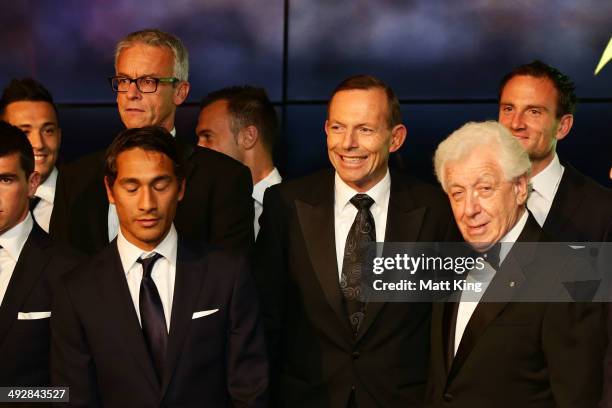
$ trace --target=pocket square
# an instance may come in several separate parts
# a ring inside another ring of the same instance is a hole
[[[192,319],[196,319],[216,313],[219,309],[212,309],[210,310],[206,310],[193,313]]]
[[[49,318],[51,317],[51,311],[47,311],[45,312],[18,312],[18,317],[17,315],[18,320],[35,320]]]

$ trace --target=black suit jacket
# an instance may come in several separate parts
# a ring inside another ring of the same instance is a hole
[[[225,252],[211,252],[197,257],[182,245],[178,247],[177,264],[166,367],[160,386],[139,324],[115,240],[90,261],[63,278],[53,305],[51,375],[53,384],[70,386],[70,406],[103,407],[157,407],[162,406],[201,407],[262,407],[266,405],[268,378],[268,364],[256,293],[245,258],[231,257]],[[219,310],[202,318],[192,319],[194,312]]]
[[[181,237],[193,243],[210,243],[220,248],[244,251],[249,251],[254,241],[253,224],[254,211],[252,201],[252,183],[249,169],[230,157],[206,148],[188,145],[178,140],[178,146],[186,162],[186,185],[185,196],[179,204],[174,222]],[[84,157],[65,167],[58,190],[63,195],[65,202],[61,219],[54,232],[58,238],[67,240],[70,244],[84,252],[92,254],[97,252],[108,245],[108,201],[104,185],[104,152],[100,151]]]
[[[602,186],[579,172],[569,164],[564,162],[564,172],[550,210],[543,226],[544,231],[550,236],[555,238],[561,242],[602,242],[611,240],[612,236],[608,236],[612,231],[612,191]]]
[[[61,274],[74,268],[82,258],[70,249],[54,242],[48,236],[35,222],[33,228],[21,252],[0,308],[0,386],[44,386],[49,384],[49,353],[50,343],[49,318],[29,320],[18,320],[18,312],[51,312],[52,288]]]
[[[310,176],[271,187],[265,193],[263,214],[260,219],[261,228],[256,245],[256,275],[260,291],[273,364],[272,369],[275,405],[286,407],[346,407],[353,388],[356,394],[357,406],[364,408],[376,406],[393,407],[418,406],[422,401],[428,363],[428,346],[431,305],[415,303],[370,303],[358,336],[354,337],[344,306],[339,286],[334,229],[334,171],[323,171]],[[440,241],[454,229],[447,200],[439,190],[402,175],[392,172],[385,241]]]
[[[431,407],[485,408],[492,407],[595,407],[601,394],[602,374],[601,363],[607,338],[605,331],[605,306],[600,303],[524,303],[491,300],[490,290],[494,290],[506,300],[520,294],[521,282],[546,279],[540,272],[545,269],[550,270],[551,257],[541,258],[541,249],[534,247],[512,248],[469,320],[454,358],[450,364],[448,356],[454,340],[454,326],[450,312],[450,304],[436,303],[433,307],[431,345],[431,363],[428,385],[428,402]],[[535,242],[548,241],[535,220],[530,216],[517,242]],[[560,265],[568,264],[563,259],[557,259]]]

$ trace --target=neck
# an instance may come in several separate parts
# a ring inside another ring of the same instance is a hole
[[[256,154],[250,155],[246,154],[243,163],[249,168],[251,172],[253,185],[257,184],[260,181],[266,177],[274,168],[273,162],[271,157],[267,154]]]
[[[540,160],[533,160],[532,158],[532,162],[531,177],[535,176],[544,170],[552,161],[554,157],[555,152],[553,151],[550,155]]]

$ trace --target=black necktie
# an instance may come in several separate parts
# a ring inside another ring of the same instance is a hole
[[[143,275],[140,288],[139,304],[142,328],[145,340],[154,363],[160,383],[162,379],[166,357],[167,340],[168,334],[162,303],[156,286],[151,276],[152,269],[157,260],[163,257],[156,252],[153,256],[144,259],[140,258],[136,261],[142,264],[143,268]]]
[[[365,264],[367,249],[367,244],[376,241],[375,224],[373,217],[369,209],[374,202],[372,198],[365,194],[357,194],[350,201],[358,210],[356,217],[347,236],[344,252],[343,263],[340,284],[350,322],[355,336],[357,336],[360,325],[365,315],[365,303],[360,300],[362,271],[365,270]]]
[[[498,270],[500,262],[500,254],[501,244],[498,242],[495,244],[484,253],[485,256],[485,260],[496,270]]]
[[[29,204],[29,208],[30,212],[32,212],[40,201],[41,199],[41,198],[37,196],[34,196],[30,199]]]

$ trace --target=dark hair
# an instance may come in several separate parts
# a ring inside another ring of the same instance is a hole
[[[498,92],[498,101],[500,101],[503,90],[509,80],[517,76],[529,76],[537,78],[548,78],[553,84],[558,93],[557,100],[556,117],[559,118],[566,114],[574,114],[577,99],[575,92],[575,86],[569,77],[562,73],[557,69],[539,60],[534,60],[528,64],[520,65],[504,76],[501,81]]]
[[[49,92],[41,83],[31,78],[23,78],[21,79],[12,79],[8,85],[4,88],[0,102],[0,114],[4,114],[6,108],[10,103],[22,101],[43,102],[47,102],[52,105],[57,116],[59,116],[51,94]]]
[[[116,160],[120,153],[135,148],[139,148],[144,150],[162,153],[172,160],[176,177],[181,182],[184,178],[184,161],[178,150],[176,141],[172,135],[165,128],[158,126],[147,126],[147,127],[127,129],[119,133],[108,148],[106,152],[104,173],[108,180],[109,185],[113,185],[117,176],[117,169]]]
[[[392,89],[383,81],[371,75],[354,75],[344,80],[336,87],[332,93],[327,107],[329,116],[329,108],[332,100],[336,93],[347,90],[367,90],[375,88],[381,89],[386,93],[387,99],[387,105],[388,111],[387,122],[389,129],[390,129],[397,125],[402,123],[401,111],[399,101]]]
[[[4,121],[0,120],[0,158],[14,154],[18,154],[20,159],[20,165],[24,172],[27,180],[33,172],[35,167],[34,160],[34,155],[32,147],[25,133],[17,127],[11,125]]]
[[[247,85],[242,85],[223,88],[212,92],[202,99],[200,106],[200,111],[216,101],[227,101],[227,108],[230,118],[230,128],[235,137],[238,132],[245,127],[253,125],[261,135],[263,144],[268,152],[272,152],[276,140],[278,124],[277,114],[264,89]]]

